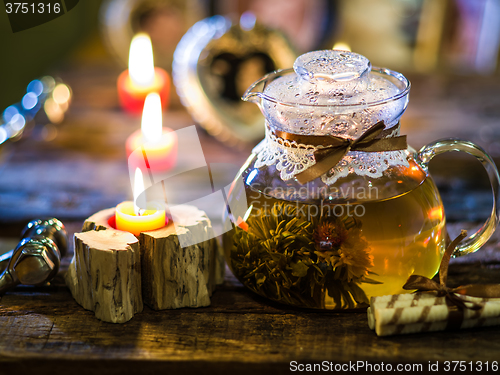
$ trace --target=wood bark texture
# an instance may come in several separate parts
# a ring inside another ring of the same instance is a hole
[[[65,279],[76,301],[85,308],[96,312],[96,316],[101,320],[120,323],[130,320],[135,313],[142,310],[142,298],[147,305],[156,310],[209,306],[211,296],[217,284],[221,284],[224,279],[224,257],[215,237],[210,221],[204,212],[193,206],[184,205],[176,207],[174,218],[166,227],[157,230],[141,233],[139,240],[132,234],[114,229],[109,225],[108,220],[114,213],[114,208],[103,210],[89,217],[84,223],[82,233],[75,234],[75,254]],[[114,291],[117,287],[118,299],[113,295],[105,300],[94,291],[105,279],[107,284],[101,286],[103,291]],[[109,284],[109,279],[116,284]],[[128,255],[130,260],[124,261]]]
[[[176,207],[172,222],[166,227],[153,231],[141,233],[140,238],[142,271],[143,293],[144,302],[150,307],[156,310],[173,309],[184,307],[201,307],[210,305],[210,297],[217,283],[222,283],[224,275],[224,260],[216,240],[210,221],[204,212],[193,206],[184,205]]]
[[[74,256],[65,277],[67,285],[76,301],[83,307],[94,312],[96,317],[103,321],[114,323],[123,323],[128,321],[137,313],[143,311],[143,305],[141,289],[140,256],[140,248],[138,239],[130,233],[116,230],[111,228],[104,231],[89,231],[74,234]]]

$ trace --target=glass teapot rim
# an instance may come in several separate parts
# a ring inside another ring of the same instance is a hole
[[[403,89],[395,95],[379,100],[363,103],[341,104],[343,105],[329,104],[318,104],[296,103],[280,101],[264,93],[267,84],[275,79],[288,74],[296,74],[293,68],[282,69],[271,72],[265,75],[254,83],[246,90],[241,99],[244,101],[252,102],[256,104],[260,104],[262,99],[270,102],[285,106],[295,107],[316,108],[363,108],[372,107],[396,101],[407,95],[409,93],[411,86],[411,82],[403,74],[386,68],[372,67],[371,72],[376,74],[383,75],[394,78],[403,85]],[[257,88],[261,85],[264,85],[260,91]]]

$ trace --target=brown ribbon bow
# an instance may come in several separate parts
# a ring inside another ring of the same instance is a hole
[[[325,173],[338,164],[343,157],[350,151],[376,152],[387,151],[403,150],[407,148],[406,136],[383,138],[383,133],[385,126],[384,122],[380,121],[371,127],[357,139],[349,139],[328,135],[323,136],[309,135],[301,135],[275,130],[274,135],[284,140],[294,141],[299,143],[316,146],[323,146],[314,152],[316,164],[301,172],[295,176],[300,183],[304,184],[313,180]]]
[[[450,288],[446,286],[448,271],[448,267],[450,259],[456,247],[467,235],[467,230],[462,230],[460,235],[452,241],[446,250],[441,262],[439,272],[439,283],[426,277],[418,275],[411,275],[403,287],[406,290],[431,291],[437,291],[439,297],[445,296],[447,301],[461,309],[468,308],[475,310],[482,308],[481,304],[474,303],[470,306],[467,306],[464,299],[456,293],[473,297],[486,298],[500,298],[500,284],[481,284],[461,286],[454,288]]]

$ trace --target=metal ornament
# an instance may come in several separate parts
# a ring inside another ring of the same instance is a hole
[[[40,219],[34,220],[27,224],[22,233],[22,238],[16,248],[0,257],[0,265],[2,268],[6,267],[0,277],[0,296],[19,284],[28,285],[38,285],[51,280],[57,273],[59,269],[61,258],[67,253],[67,234],[63,224],[59,220],[53,218],[49,219]]]
[[[67,233],[63,223],[59,220],[55,218],[49,218],[47,219],[35,219],[29,222],[25,227],[21,233],[21,238],[27,238],[35,236],[40,236],[44,237],[49,238],[54,241],[60,252],[62,258],[66,255],[68,246],[68,242]]]
[[[222,141],[234,146],[255,143],[264,136],[264,120],[259,110],[240,99],[248,86],[262,75],[275,70],[292,66],[296,56],[295,52],[282,34],[255,23],[255,16],[245,12],[238,23],[232,23],[230,19],[222,16],[214,16],[198,22],[186,33],[176,48],[173,65],[173,77],[177,92],[183,103],[196,121],[212,135]]]

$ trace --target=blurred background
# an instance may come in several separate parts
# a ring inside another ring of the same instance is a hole
[[[184,33],[197,21],[215,14],[226,15],[237,21],[244,12],[252,11],[260,23],[283,32],[298,53],[323,48],[331,48],[338,42],[366,56],[377,66],[386,66],[406,74],[414,72],[468,75],[499,75],[500,21],[500,0],[234,0],[94,0],[80,2],[71,12],[48,23],[17,33],[12,33],[5,11],[0,13],[1,83],[0,108],[4,108],[22,98],[26,86],[32,79],[71,65],[93,60],[109,60],[118,68],[125,68],[131,35],[141,30],[148,32],[153,40],[156,64],[170,71],[174,49]]]
[[[0,135],[0,193],[0,222],[19,222],[42,213],[78,221],[103,208],[111,207],[131,195],[124,146],[125,138],[140,126],[140,120],[121,111],[118,102],[116,82],[118,76],[127,66],[130,41],[135,33],[143,31],[151,35],[156,65],[171,73],[174,52],[182,37],[199,21],[215,15],[223,15],[245,29],[253,20],[280,35],[295,55],[315,49],[348,49],[367,56],[374,66],[386,67],[404,73],[412,82],[409,108],[402,119],[402,133],[408,134],[410,144],[417,149],[430,141],[444,137],[459,137],[472,140],[483,147],[498,161],[500,157],[500,0],[91,0],[82,0],[68,13],[42,25],[13,33],[3,4],[0,5],[0,113],[12,105],[21,101],[30,81],[46,75],[61,77],[71,88],[71,104],[66,117],[47,122],[39,132],[21,134],[6,142]],[[488,181],[476,160],[465,156],[443,156],[440,171],[434,175],[443,192],[457,191],[448,197],[447,215],[460,214],[457,219],[483,220],[492,209],[489,195],[462,194],[467,188],[489,189]],[[208,161],[231,160],[241,165],[263,132],[263,126],[259,126],[256,138],[237,148],[220,138],[216,140],[201,129],[203,147]],[[196,122],[184,108],[172,83],[170,105],[163,124],[176,130]],[[237,86],[236,99],[253,80],[266,72],[257,70],[252,78]],[[278,58],[281,50],[263,51]],[[457,210],[448,210],[453,204]]]

